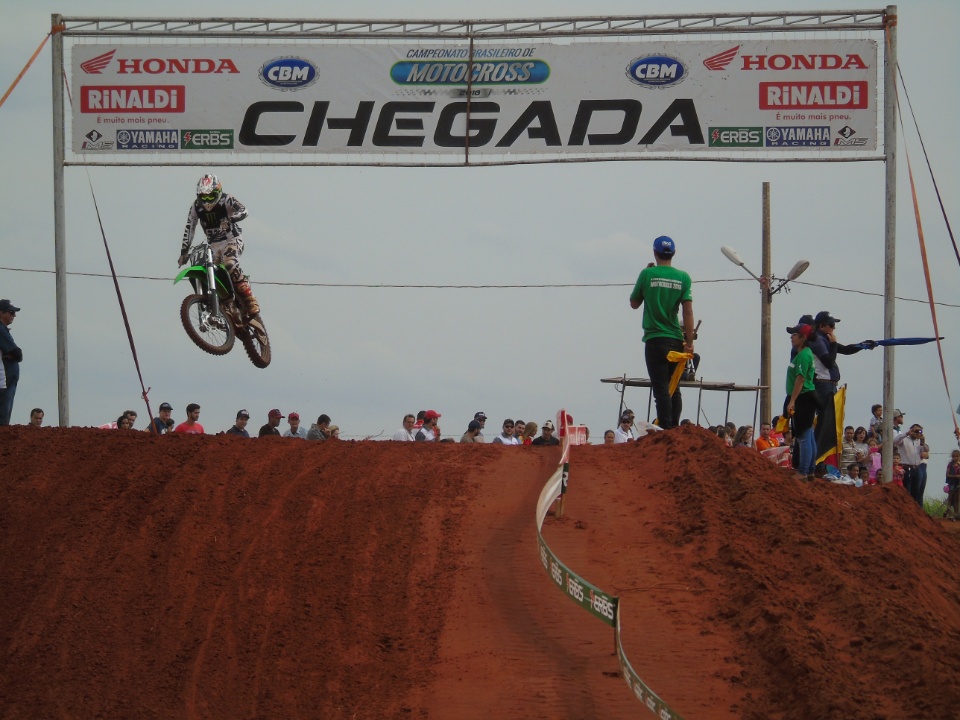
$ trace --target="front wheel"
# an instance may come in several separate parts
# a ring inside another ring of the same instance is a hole
[[[195,294],[185,297],[182,303],[180,313],[183,326],[191,340],[201,349],[210,354],[217,355],[225,355],[233,348],[235,341],[235,333],[231,321],[221,313],[214,315],[203,295]]]
[[[255,366],[262,369],[267,367],[271,360],[271,351],[269,339],[262,319],[258,316],[247,320],[247,324],[240,336],[241,341],[250,360]]]

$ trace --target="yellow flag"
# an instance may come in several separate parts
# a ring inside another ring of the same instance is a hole
[[[693,358],[694,354],[674,351],[670,351],[667,356],[667,362],[678,363],[671,378],[669,389],[669,393],[672,397],[678,386],[686,365],[686,361]]]

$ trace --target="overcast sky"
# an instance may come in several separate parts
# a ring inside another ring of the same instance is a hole
[[[762,182],[772,185],[773,272],[781,277],[800,257],[810,260],[810,270],[773,302],[774,411],[781,403],[789,341],[784,329],[801,315],[825,309],[842,319],[836,331],[842,343],[883,336],[884,168],[882,162],[762,164],[646,161],[482,168],[210,168],[249,209],[242,266],[251,276],[272,341],[274,358],[268,370],[254,369],[239,346],[224,358],[205,355],[186,338],[177,313],[186,289],[167,280],[122,279],[121,286],[153,408],[169,400],[180,422],[187,402],[199,402],[207,432],[229,428],[238,409],[248,408],[255,429],[273,407],[300,412],[306,423],[327,412],[346,437],[390,436],[408,411],[437,409],[444,434],[459,437],[476,410],[486,411],[491,438],[505,417],[544,422],[564,406],[599,439],[615,423],[620,396],[603,377],[645,377],[639,312],[630,310],[627,297],[659,234],[672,235],[678,246],[676,265],[692,274],[703,379],[751,384],[759,379],[759,292],[756,282],[721,256],[720,246],[732,245],[759,274]],[[0,112],[2,262],[0,293],[23,308],[10,330],[25,352],[13,421],[25,424],[32,406],[45,408],[49,423],[57,424],[56,335],[53,274],[54,268],[49,44]],[[70,423],[90,426],[114,420],[127,407],[146,414],[111,280],[79,274],[109,271],[84,168],[66,170],[68,297]],[[203,167],[141,168],[91,168],[89,172],[118,274],[173,278],[185,216]],[[951,32],[960,22],[960,4],[925,0],[899,4],[899,60],[947,210],[957,226],[959,46]],[[49,30],[50,16],[197,16],[201,7],[178,0],[157,4],[87,0],[42,5],[0,0],[0,80],[5,90]],[[960,274],[910,119],[905,136],[916,176],[953,402],[960,402]],[[286,2],[277,7],[277,17],[384,18],[402,11],[410,18],[568,17],[585,14],[582,2],[445,2]],[[954,440],[935,344],[896,352],[896,403],[909,421],[924,423],[933,449],[931,487],[937,487]],[[899,160],[896,334],[933,335],[923,281],[905,154]],[[882,401],[882,350],[839,359],[849,390],[847,422],[866,425],[871,404]],[[318,285],[585,285],[589,287],[442,289],[327,287]],[[665,12],[664,7],[609,0],[589,10],[614,15]],[[724,420],[727,395],[704,393],[701,425]],[[739,425],[752,422],[755,396],[745,393],[730,400],[730,418]],[[797,10],[793,1],[724,3],[723,11]],[[264,4],[238,0],[228,7],[232,16],[262,17]],[[671,12],[715,12],[717,2],[670,2]],[[626,399],[642,418],[647,414],[647,392],[631,388]],[[687,391],[684,417],[696,415],[697,395]],[[825,9],[870,7],[864,3],[829,2]]]

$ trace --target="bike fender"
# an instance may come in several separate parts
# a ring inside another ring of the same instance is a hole
[[[192,266],[183,268],[174,280],[174,285],[188,277],[194,278],[206,282],[206,272],[203,266],[199,265]],[[218,285],[225,293],[229,294],[229,290],[224,282],[217,275],[216,280]]]
[[[202,276],[206,275],[205,274],[203,266],[196,265],[183,268],[174,280],[174,284],[175,284],[186,278],[188,274],[195,272]]]

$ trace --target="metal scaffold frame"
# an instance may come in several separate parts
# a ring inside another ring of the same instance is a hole
[[[354,38],[367,39],[375,37],[388,39],[431,38],[486,38],[490,39],[582,36],[586,37],[737,32],[735,33],[860,30],[883,30],[886,10],[856,10],[852,11],[816,11],[812,12],[680,14],[530,19],[470,20],[353,20],[214,18],[202,19],[148,18],[64,18],[64,34],[70,36],[109,36],[202,37]]]
[[[68,164],[110,164],[66,160],[64,42],[93,42],[97,38],[155,38],[173,41],[201,42],[211,39],[228,39],[371,42],[397,40],[480,43],[508,39],[608,39],[644,37],[803,33],[840,32],[883,33],[883,155],[852,156],[839,161],[882,160],[885,164],[885,228],[884,337],[894,337],[896,186],[896,114],[897,8],[893,4],[883,9],[646,15],[476,20],[393,20],[222,18],[145,18],[52,16],[52,70],[54,205],[59,421],[61,426],[69,425],[67,364],[64,169]],[[893,408],[894,347],[884,347],[883,406]],[[606,157],[601,160],[679,160],[743,162],[750,158],[733,156],[682,158],[674,156]],[[137,162],[143,165],[203,165],[208,158],[197,156],[182,162]],[[419,162],[402,165],[450,167],[481,166],[486,163],[452,164]],[[335,162],[294,163],[270,161],[241,163],[246,165],[343,164]],[[890,482],[891,448],[884,447],[884,480]],[[524,157],[487,164],[518,164],[531,162]],[[892,418],[885,412],[884,435],[892,433]],[[552,162],[589,162],[597,159],[577,157]],[[753,158],[757,162],[777,162],[772,157]],[[827,158],[813,158],[805,161],[823,161]]]

